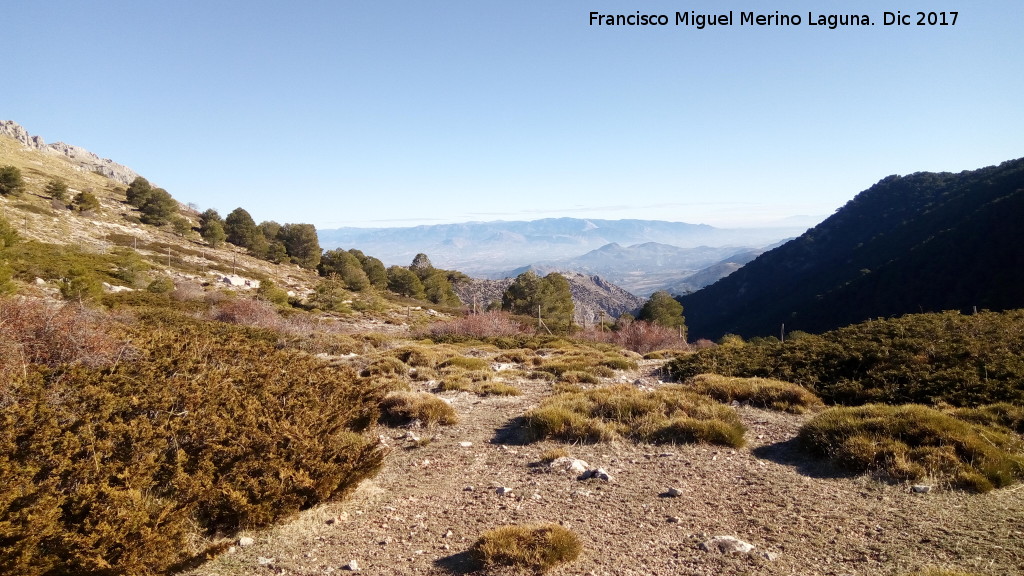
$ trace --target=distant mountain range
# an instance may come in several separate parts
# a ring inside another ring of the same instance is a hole
[[[572,272],[588,275],[597,275],[637,295],[646,297],[658,290],[666,290],[673,294],[687,294],[715,282],[779,243],[763,248],[749,248],[739,249],[733,246],[683,248],[654,242],[648,242],[626,247],[612,243],[579,256],[557,260],[541,261],[528,266],[489,275],[495,279],[516,276],[529,268],[542,275],[552,272]]]
[[[741,252],[757,250],[802,233],[807,227],[791,225],[772,228],[728,229],[699,224],[645,220],[613,220],[559,218],[528,221],[477,222],[397,228],[344,228],[318,230],[320,242],[324,248],[357,248],[389,264],[408,265],[417,253],[426,253],[437,266],[461,271],[474,276],[499,279],[531,266],[547,270],[570,271],[613,278],[636,294],[646,295],[665,286],[679,284],[688,276]]]
[[[854,198],[832,216],[794,240],[765,253],[718,282],[682,298],[691,338],[717,338],[729,332],[748,337],[778,335],[783,324],[786,331],[820,332],[873,318],[928,311],[1024,308],[1024,158],[996,166],[958,173],[923,173],[887,177]]]

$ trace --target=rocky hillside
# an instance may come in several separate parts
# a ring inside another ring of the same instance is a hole
[[[27,130],[14,121],[6,120],[0,122],[0,135],[8,137],[20,143],[27,148],[48,154],[62,156],[83,172],[91,172],[99,174],[122,184],[128,184],[138,176],[134,171],[109,159],[101,158],[96,154],[78,146],[59,142],[47,145],[42,137],[28,134]]]
[[[602,321],[602,313],[606,319],[614,319],[624,313],[635,313],[646,301],[625,290],[598,277],[575,273],[564,273],[570,287],[575,307],[574,322],[581,326],[589,326]],[[504,292],[512,282],[512,277],[499,280],[475,279],[457,284],[454,288],[460,299],[468,306],[486,307],[493,302],[500,302]]]
[[[1002,310],[1024,307],[1024,229],[1020,225],[1020,215],[1024,213],[1024,158],[994,166],[960,173],[924,173],[887,177],[859,195],[825,221],[789,243],[764,254],[722,280],[682,299],[691,337],[715,339],[729,332],[749,336],[777,335],[783,323],[787,331],[820,332],[872,318],[930,311],[987,309]]]

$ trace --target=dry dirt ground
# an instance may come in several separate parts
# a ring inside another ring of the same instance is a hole
[[[524,445],[516,419],[552,392],[550,383],[526,380],[514,382],[525,394],[517,397],[481,397],[465,392],[440,394],[455,406],[461,421],[455,426],[411,430],[425,444],[417,447],[404,429],[381,428],[376,431],[392,448],[383,471],[345,500],[307,511],[289,523],[270,530],[248,533],[254,544],[238,546],[188,573],[194,576],[229,576],[271,574],[314,575],[345,572],[353,559],[362,573],[385,575],[507,574],[474,566],[467,551],[481,533],[503,524],[557,522],[577,532],[585,549],[577,561],[554,569],[553,574],[636,575],[698,575],[731,574],[786,575],[899,575],[930,567],[992,575],[1024,574],[1024,487],[1010,488],[983,495],[944,491],[916,494],[906,485],[887,485],[865,477],[849,477],[800,453],[792,439],[807,417],[738,407],[747,430],[747,447],[736,450],[706,445],[657,446],[626,443],[563,446],[571,455],[610,472],[612,481],[585,480],[538,465],[542,452],[562,445],[550,441]],[[700,550],[699,543],[717,535],[731,535],[757,546],[750,555],[726,555]],[[632,381],[646,374],[632,372],[621,377]],[[656,363],[645,362],[640,371],[653,372]],[[512,488],[510,495],[498,495],[499,487]],[[668,496],[669,488],[679,489],[681,496]]]

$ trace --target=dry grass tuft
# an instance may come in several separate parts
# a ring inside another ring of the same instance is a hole
[[[829,457],[842,466],[856,472],[869,472],[891,481],[920,481],[925,479],[958,488],[982,492],[1009,485],[1024,477],[1024,457],[1020,438],[1003,430],[964,421],[932,408],[919,405],[868,405],[854,408],[833,408],[819,414],[801,429],[799,437],[805,448],[816,454]]]
[[[630,386],[620,385],[559,394],[548,399],[526,415],[527,426],[534,439],[552,438],[564,441],[600,442],[621,438],[628,438],[639,442],[662,443],[685,443],[704,442],[735,447],[743,446],[744,428],[734,410],[679,386],[666,386],[654,391],[642,391]]]
[[[472,552],[485,568],[497,565],[514,567],[530,570],[539,574],[546,572],[558,565],[570,562],[577,559],[582,550],[582,545],[574,532],[556,524],[544,524],[542,525],[512,525],[502,526],[484,533],[472,547]]]
[[[392,425],[403,425],[417,420],[425,425],[439,424],[444,425],[452,425],[458,423],[458,416],[452,406],[432,394],[420,392],[396,391],[388,394],[381,403],[382,420],[386,423]]]
[[[709,396],[721,402],[729,403],[735,401],[759,407],[799,414],[812,407],[821,406],[822,402],[817,396],[796,384],[764,378],[749,378],[729,377],[712,374],[703,374],[694,377],[687,382],[695,392]]]

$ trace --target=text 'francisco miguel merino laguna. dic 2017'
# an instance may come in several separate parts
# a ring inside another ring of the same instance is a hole
[[[639,11],[633,14],[605,14],[592,11],[589,15],[589,25],[594,26],[667,26],[671,24],[702,29],[711,26],[798,26],[802,25],[821,26],[830,29],[848,26],[870,26],[880,23],[884,26],[955,26],[959,12],[926,12],[906,13],[885,11],[880,18],[873,19],[867,14],[816,14],[812,12],[807,13],[806,19],[798,14],[784,14],[777,11],[773,13],[739,12],[739,17],[735,18],[734,12],[712,14],[693,11],[675,12],[674,17],[667,14],[643,14]]]

